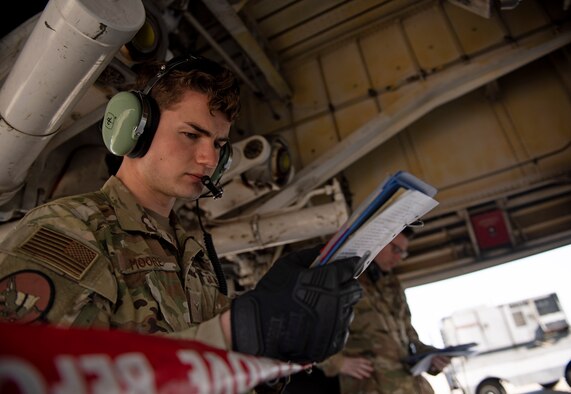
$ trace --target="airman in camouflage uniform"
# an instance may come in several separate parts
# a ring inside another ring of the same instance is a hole
[[[1,246],[0,267],[0,319],[10,321],[40,321],[56,323],[61,325],[106,328],[119,328],[142,333],[174,333],[183,338],[195,338],[221,347],[225,346],[218,319],[212,318],[228,307],[228,301],[218,290],[218,285],[209,260],[198,243],[186,233],[178,223],[175,215],[171,214],[169,228],[158,222],[150,213],[137,203],[134,197],[118,178],[112,176],[100,191],[78,196],[63,198],[31,210]]]
[[[421,342],[411,322],[411,315],[404,291],[398,278],[391,270],[406,254],[408,240],[402,232],[376,257],[367,270],[359,279],[364,291],[364,296],[355,306],[355,317],[350,327],[350,333],[348,341],[342,352],[328,359],[319,365],[328,376],[339,375],[341,392],[355,394],[433,394],[432,386],[421,376],[413,376],[404,360],[410,353],[413,348],[418,353],[435,349]],[[348,366],[350,362],[354,362],[353,371],[345,370]],[[439,370],[449,361],[441,359],[444,363],[436,365]],[[437,373],[437,369],[430,372]]]
[[[190,56],[173,59],[172,63],[151,65],[141,68],[135,92],[123,92],[111,99],[107,107],[102,131],[106,145],[113,153],[124,157],[116,174],[109,179],[100,191],[60,199],[30,210],[0,246],[0,320],[12,322],[42,322],[60,325],[120,329],[151,334],[156,333],[196,339],[228,350],[231,340],[220,313],[230,309],[229,300],[220,293],[212,265],[199,244],[184,231],[172,210],[177,198],[196,199],[204,193],[202,178],[212,174],[217,166],[222,146],[228,142],[229,130],[239,111],[239,84],[234,74],[211,60]],[[110,145],[116,141],[125,141],[126,150],[119,152]],[[130,102],[123,102],[124,93],[133,98]],[[143,132],[139,138],[133,138],[135,129]]]

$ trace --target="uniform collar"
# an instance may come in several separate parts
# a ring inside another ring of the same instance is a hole
[[[172,244],[176,246],[178,242],[168,232],[162,229],[154,218],[146,212],[144,208],[138,203],[135,197],[119,178],[111,176],[100,190],[106,195],[113,206],[119,223],[122,229],[129,231],[136,231],[145,233],[158,235]],[[178,222],[175,214],[171,212],[170,217],[171,221],[176,229]]]
[[[366,275],[370,281],[370,282],[374,284],[375,283],[384,276],[388,275],[389,274],[381,270],[381,268],[377,265],[375,261],[374,261],[369,264],[369,265],[366,270]]]

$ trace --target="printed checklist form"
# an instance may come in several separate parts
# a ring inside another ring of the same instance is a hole
[[[323,265],[342,258],[357,256],[361,257],[360,268],[356,276],[360,275],[368,266],[374,257],[402,231],[407,226],[419,221],[421,217],[438,205],[437,201],[433,198],[436,193],[436,189],[407,172],[401,171],[386,179],[358,208],[325,246],[312,266]]]

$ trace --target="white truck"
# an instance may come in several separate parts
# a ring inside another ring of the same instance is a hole
[[[466,309],[455,312],[441,321],[441,333],[446,347],[472,342],[477,342],[476,353],[469,357],[458,357],[453,359],[451,365],[445,372],[452,391],[467,394],[505,394],[507,387],[537,383],[546,388],[554,387],[563,376],[571,386],[571,338],[568,321],[556,293],[546,295],[495,306],[483,306]]]

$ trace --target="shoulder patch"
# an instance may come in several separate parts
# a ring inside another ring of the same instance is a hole
[[[33,258],[47,266],[61,272],[77,281],[81,280],[89,268],[98,257],[99,253],[74,239],[56,230],[43,227],[41,227],[34,232],[28,240],[18,247],[18,251]]]
[[[25,270],[14,273],[0,280],[0,320],[11,322],[28,323],[35,321],[41,318],[48,312],[52,305],[54,296],[54,288],[53,284],[49,278],[43,274],[37,271],[29,271]]]

